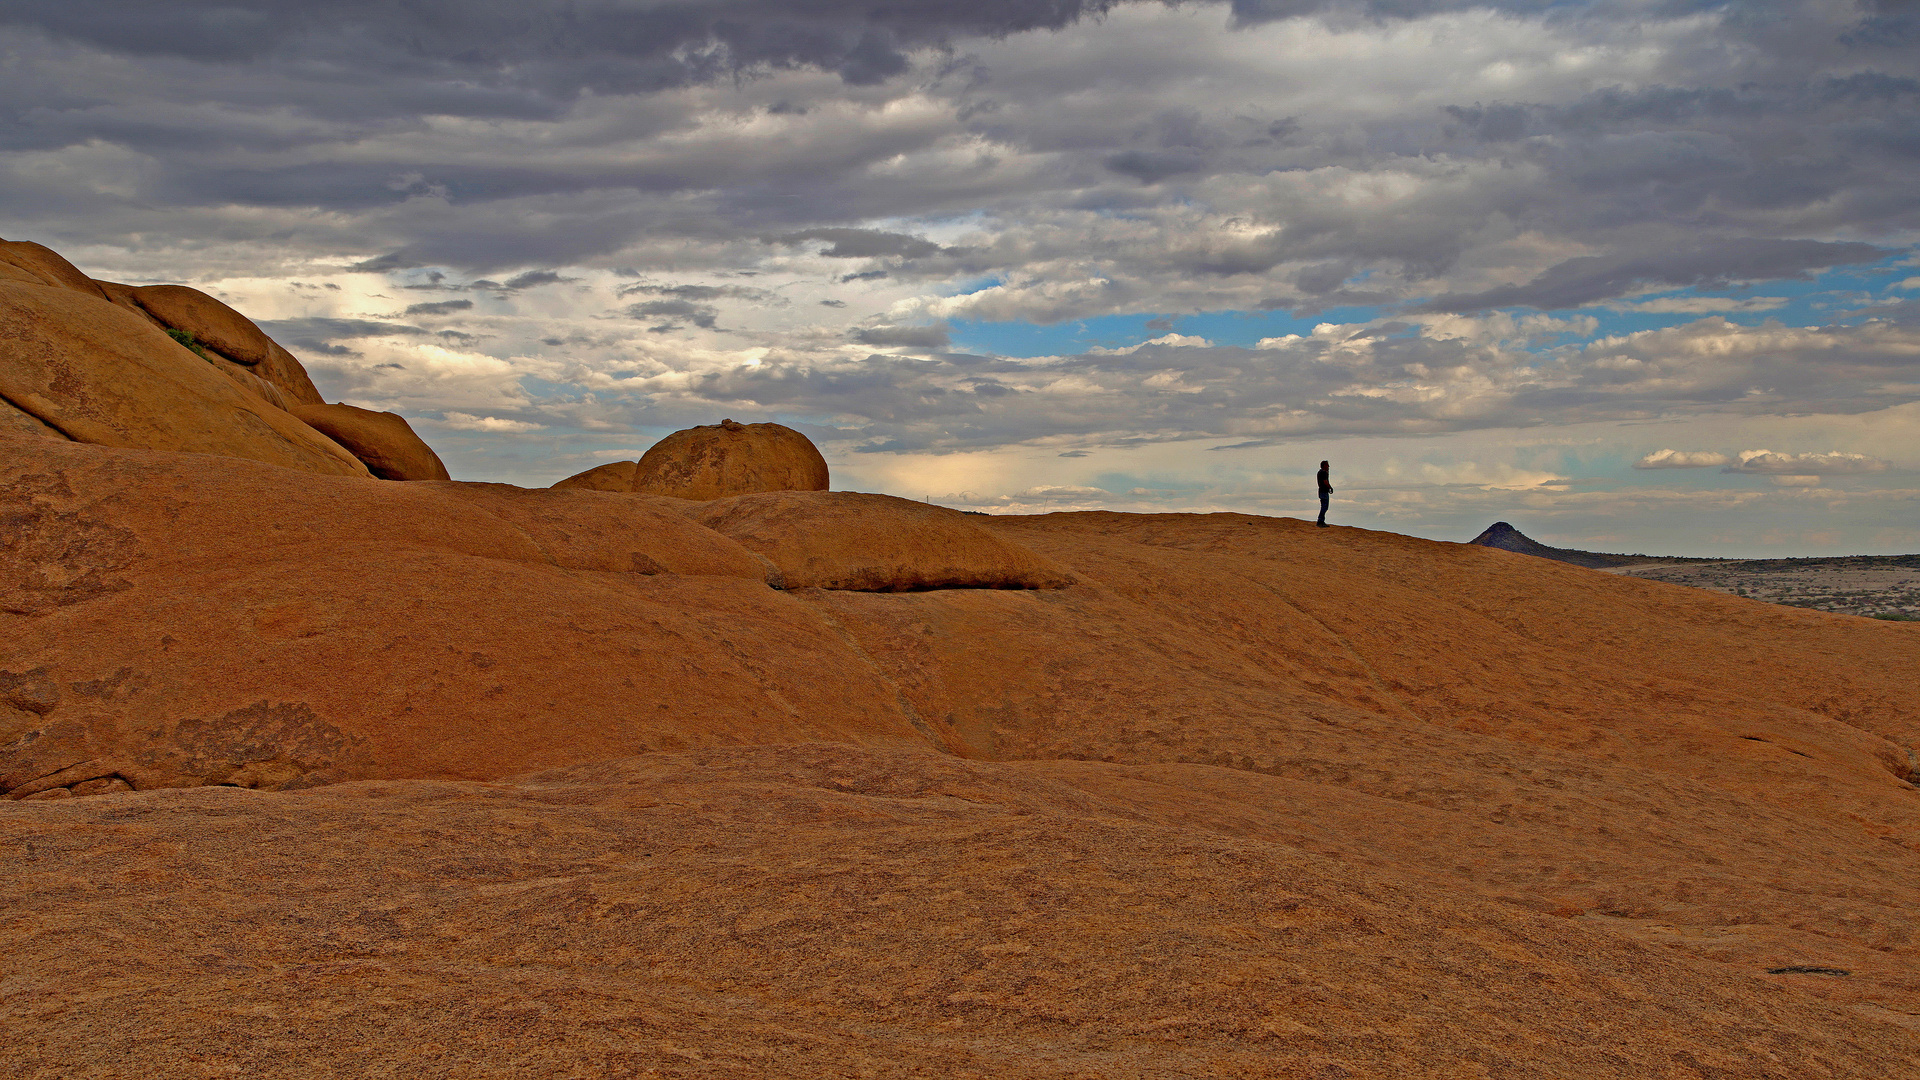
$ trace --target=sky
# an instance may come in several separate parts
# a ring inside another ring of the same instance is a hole
[[[1460,541],[1503,519],[1541,542],[1598,550],[1735,557],[1920,552],[1920,5],[1904,0],[594,0],[140,0],[11,0],[0,8],[0,237],[45,242],[99,279],[194,284],[243,310],[303,360],[327,399],[402,413],[462,478],[540,486],[608,461],[636,458],[667,431],[727,419],[792,425],[820,445],[839,489],[877,491],[995,514],[1087,509],[1312,516],[1317,463],[1332,461],[1334,522]]]

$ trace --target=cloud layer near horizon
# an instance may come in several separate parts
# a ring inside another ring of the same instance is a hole
[[[1695,417],[1865,416],[1920,399],[1920,301],[1898,285],[1796,296],[1910,256],[1920,222],[1920,24],[1907,4],[1826,0],[1585,2],[917,0],[880,7],[851,0],[429,0],[412,4],[23,0],[0,11],[0,235],[45,241],[103,278],[196,281],[256,315],[307,360],[330,395],[419,416],[473,440],[571,440],[584,455],[727,413],[799,424],[843,457],[1044,451],[1062,471],[1028,488],[1099,490],[1069,468],[1092,452],[1161,443],[1190,445],[1189,479],[1242,452],[1308,438],[1397,437]],[[981,344],[982,324],[1102,326],[1122,315],[1142,320],[1132,337],[1014,351]],[[1186,319],[1228,311],[1275,331],[1237,341]],[[1780,453],[1868,453],[1842,439]],[[1621,448],[1627,472],[1659,444]]]

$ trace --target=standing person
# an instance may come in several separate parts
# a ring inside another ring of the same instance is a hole
[[[1320,511],[1317,523],[1318,527],[1328,527],[1326,520],[1332,489],[1329,478],[1330,468],[1328,461],[1322,460],[1317,475],[1318,492],[1320,504]]]

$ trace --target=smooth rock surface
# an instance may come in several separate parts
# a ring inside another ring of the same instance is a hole
[[[1016,543],[997,537],[960,512],[885,495],[848,492],[805,491],[751,494],[701,503],[686,509],[691,518],[769,559],[781,573],[784,587],[890,592],[962,588],[1011,589],[1057,589],[1071,583],[1071,574]]]
[[[413,430],[404,418],[394,413],[368,410],[345,404],[291,405],[292,414],[351,452],[378,478],[397,481],[448,480],[450,476],[440,458]]]
[[[638,461],[619,461],[601,465],[555,482],[550,488],[558,490],[593,490],[613,492],[630,492],[634,490],[634,479],[638,466]]]
[[[47,283],[93,297],[105,299],[106,295],[95,282],[60,255],[43,245],[29,241],[0,241],[0,262],[25,271],[30,275],[37,275]],[[14,281],[25,281],[23,277],[12,275]]]

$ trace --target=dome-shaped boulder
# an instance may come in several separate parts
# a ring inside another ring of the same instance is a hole
[[[718,423],[673,432],[651,448],[628,474],[625,463],[610,463],[558,482],[556,488],[581,487],[603,490],[623,490],[701,501],[747,494],[782,491],[824,491],[829,483],[828,467],[818,450],[804,434],[776,423],[740,424],[730,419]]]

